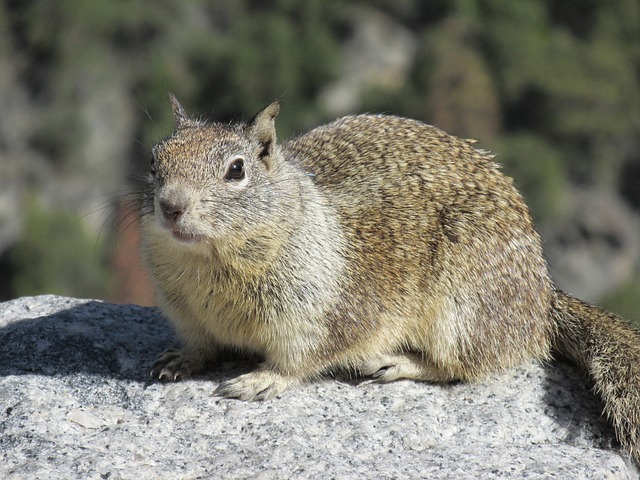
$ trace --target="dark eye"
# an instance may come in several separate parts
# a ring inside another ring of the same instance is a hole
[[[225,175],[225,180],[230,181],[238,181],[244,179],[245,175],[244,160],[240,158],[233,160],[229,166]]]

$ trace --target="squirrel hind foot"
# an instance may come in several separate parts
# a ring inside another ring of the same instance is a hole
[[[422,355],[417,353],[407,353],[401,353],[384,355],[363,362],[358,368],[361,374],[365,376],[371,376],[376,380],[380,382],[389,382],[401,379],[410,379],[435,383],[444,383],[453,381],[457,379],[450,372],[438,367]]]

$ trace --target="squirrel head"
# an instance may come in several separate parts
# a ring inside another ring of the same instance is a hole
[[[246,242],[265,232],[271,235],[273,229],[287,214],[286,198],[291,196],[287,182],[282,181],[287,174],[287,168],[276,143],[275,118],[279,111],[279,103],[275,101],[256,114],[250,121],[231,124],[211,123],[190,118],[176,98],[169,95],[175,121],[175,132],[154,147],[143,212],[153,226],[167,236],[167,240],[185,246]]]

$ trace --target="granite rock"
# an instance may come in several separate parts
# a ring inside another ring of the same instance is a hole
[[[409,381],[383,384],[337,376],[310,383],[267,402],[246,403],[212,396],[217,383],[253,368],[251,361],[231,358],[205,375],[177,383],[162,383],[149,377],[149,367],[156,355],[176,342],[171,329],[157,309],[51,296],[27,297],[0,304],[0,479],[170,479],[227,478],[282,479],[422,478],[435,479],[502,478],[625,479],[638,478],[638,472],[615,443],[612,429],[601,415],[601,407],[584,377],[569,365],[533,363],[476,384],[434,385]]]

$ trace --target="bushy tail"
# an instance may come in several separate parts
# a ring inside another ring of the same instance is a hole
[[[622,445],[631,455],[635,463],[640,466],[640,332],[625,320],[611,313],[587,304],[558,290],[553,303],[553,314],[558,326],[558,338],[555,346],[561,354],[566,356],[588,372],[595,382],[595,388],[604,401],[605,413],[613,423],[618,438]]]

